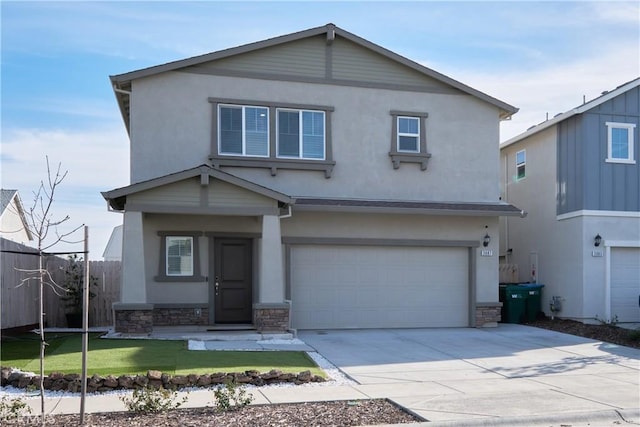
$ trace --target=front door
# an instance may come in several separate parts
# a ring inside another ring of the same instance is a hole
[[[215,323],[252,323],[252,243],[251,239],[215,238],[214,243],[214,280],[212,284],[213,301],[213,319]]]

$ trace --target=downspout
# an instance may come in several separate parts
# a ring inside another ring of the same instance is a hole
[[[113,90],[115,91],[113,92],[129,95],[133,94],[132,93],[131,91],[128,91],[118,88],[114,85]]]
[[[288,207],[288,211],[287,213],[283,215],[279,215],[280,220],[281,219],[284,219],[292,217],[292,211],[291,204],[289,204]]]

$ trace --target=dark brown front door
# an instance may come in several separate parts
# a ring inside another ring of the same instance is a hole
[[[214,240],[214,280],[213,284],[214,318],[214,323],[252,323],[252,243],[250,239],[219,238]]]

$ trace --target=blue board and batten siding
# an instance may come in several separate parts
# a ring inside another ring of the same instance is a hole
[[[640,133],[640,88],[636,87],[581,114],[576,115],[558,123],[557,172],[558,179],[557,200],[557,214],[563,214],[581,210],[594,210],[640,212]],[[636,125],[634,129],[634,156],[635,164],[609,163],[605,161],[607,157],[607,122],[630,123]]]

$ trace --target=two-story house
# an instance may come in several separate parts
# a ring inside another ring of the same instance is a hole
[[[544,285],[543,308],[546,314],[579,320],[587,323],[601,321],[640,322],[640,167],[638,146],[640,119],[640,77],[577,107],[548,120],[501,144],[502,188],[503,199],[525,209],[528,214],[526,218],[515,221],[505,217],[501,234],[501,254],[520,266],[521,281],[535,280]]]
[[[518,109],[330,24],[318,28],[110,77],[131,142],[131,185],[103,193],[112,210],[124,211],[121,302],[114,304],[117,332],[148,332],[156,325],[197,324],[249,324],[259,330],[466,326],[492,326],[499,320],[498,281],[498,218],[502,215],[520,216],[522,211],[499,200],[499,122],[515,113]]]

